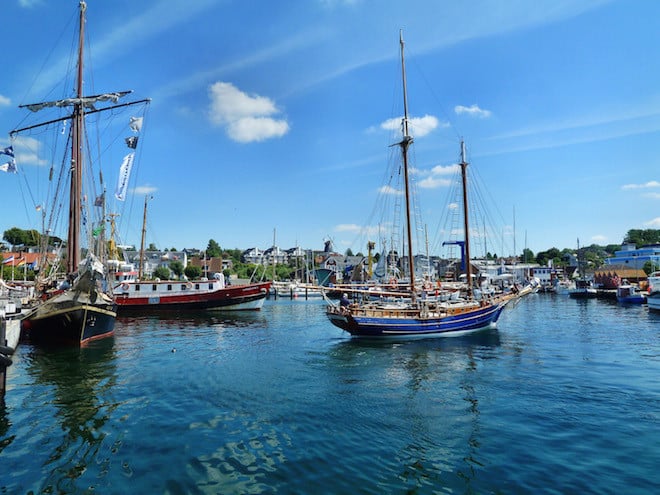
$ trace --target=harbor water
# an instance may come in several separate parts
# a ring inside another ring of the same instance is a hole
[[[626,307],[604,300],[579,301],[548,294],[534,294],[505,309],[496,328],[461,337],[381,342],[354,340],[327,321],[321,301],[287,300],[267,301],[261,312],[141,316],[117,319],[115,336],[82,349],[41,350],[24,343],[19,347],[8,370],[6,401],[0,407],[0,494],[260,494],[420,494],[443,493],[468,494],[624,494],[660,494],[660,317],[643,306]]]

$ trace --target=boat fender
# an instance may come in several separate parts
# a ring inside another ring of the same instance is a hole
[[[5,367],[5,368],[11,366],[12,362],[12,360],[7,356],[1,353],[0,354],[0,366]]]
[[[397,282],[396,277],[395,279],[394,277],[390,279],[390,285],[395,286],[393,287],[397,287]]]
[[[13,354],[16,351],[12,347],[3,345],[0,345],[0,354],[3,354],[8,356]]]

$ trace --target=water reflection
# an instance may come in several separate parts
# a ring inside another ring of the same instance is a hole
[[[416,491],[442,486],[462,492],[471,490],[484,454],[480,452],[481,442],[481,410],[483,397],[489,398],[483,379],[484,361],[498,358],[497,350],[501,345],[499,331],[491,329],[458,337],[415,340],[384,341],[355,339],[346,339],[330,349],[331,366],[341,370],[336,375],[341,396],[348,402],[369,402],[370,406],[364,417],[357,415],[351,417],[353,431],[377,430],[377,436],[384,438],[378,449],[390,454],[393,461],[391,468],[398,471],[397,479],[390,482],[389,491],[407,490]],[[393,427],[400,430],[390,438],[387,429]],[[375,413],[383,415],[382,425],[377,425]],[[361,459],[347,459],[347,463],[361,464]],[[402,437],[407,440],[397,445]]]
[[[244,312],[217,312],[191,311],[190,312],[160,313],[146,314],[131,316],[118,317],[116,331],[129,330],[138,331],[142,328],[180,329],[215,328],[242,328],[257,327],[262,328],[268,326],[268,320],[259,312],[254,311]]]
[[[43,414],[54,419],[62,435],[51,435],[52,442],[41,445],[48,450],[44,458],[41,493],[68,493],[73,491],[76,480],[92,465],[99,465],[99,451],[107,434],[103,428],[118,405],[107,398],[117,380],[116,375],[113,338],[106,338],[82,348],[64,348],[54,349],[34,348],[26,354],[27,372],[33,379],[33,388],[41,397],[31,397],[30,401],[42,403]]]

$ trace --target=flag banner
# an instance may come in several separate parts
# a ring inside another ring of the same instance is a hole
[[[9,263],[14,261],[14,256],[12,255],[5,259],[4,259],[2,263],[5,264]]]
[[[136,136],[132,136],[124,139],[128,147],[132,149],[136,149],[138,142],[138,137]]]
[[[118,183],[115,192],[115,197],[119,200],[124,202],[126,194],[132,166],[134,157],[134,153],[130,153],[125,156],[121,165],[120,168]]]
[[[14,158],[14,155],[13,146],[8,146],[1,150],[0,149],[0,154],[8,155],[9,156],[13,158]]]
[[[129,122],[129,126],[131,130],[135,132],[139,132],[141,130],[143,119],[143,117],[130,117]]]
[[[104,226],[100,226],[94,229],[93,228],[92,234],[94,238],[96,238],[103,232],[104,228]]]
[[[6,172],[9,173],[17,173],[16,162],[13,160],[10,161],[1,165],[0,166],[0,171]]]

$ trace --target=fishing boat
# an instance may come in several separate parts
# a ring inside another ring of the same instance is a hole
[[[617,287],[616,292],[616,297],[618,302],[625,304],[642,304],[646,303],[647,296],[645,292],[640,290],[638,286],[625,282]]]
[[[493,327],[510,297],[474,297],[471,283],[467,283],[464,296],[446,301],[432,301],[425,297],[423,292],[417,293],[415,277],[411,276],[405,295],[399,302],[379,301],[354,302],[349,304],[343,297],[339,304],[327,304],[326,315],[331,323],[356,337],[419,337],[458,335],[483,329]],[[402,123],[403,137],[399,145],[402,157],[406,222],[406,227],[409,273],[415,275],[411,220],[411,192],[409,182],[408,150],[414,139],[409,133],[409,121],[407,103],[406,80],[403,37],[400,33],[400,47],[403,89],[403,102],[404,114]],[[467,183],[467,164],[465,156],[465,144],[461,142],[461,166],[465,244],[466,280],[471,282],[470,250],[468,216]]]
[[[107,282],[107,274],[104,262],[105,240],[101,234],[104,224],[103,202],[105,194],[100,191],[102,177],[101,172],[97,183],[91,171],[93,154],[86,149],[90,142],[87,121],[92,116],[112,116],[115,109],[149,102],[145,100],[119,103],[119,100],[133,91],[126,91],[98,94],[87,96],[83,94],[83,67],[85,39],[86,3],[80,0],[79,7],[74,89],[72,97],[20,106],[34,112],[49,109],[58,116],[42,122],[11,131],[12,144],[20,145],[19,138],[38,128],[41,133],[48,131],[59,138],[67,139],[60,174],[53,179],[55,169],[51,168],[51,176],[53,196],[43,207],[44,211],[48,209],[51,215],[48,225],[43,225],[42,244],[47,247],[49,234],[57,226],[55,217],[61,208],[69,214],[63,222],[66,229],[66,274],[63,280],[41,278],[38,282],[40,302],[23,322],[23,333],[33,344],[60,344],[83,345],[90,341],[111,336],[114,330],[116,314],[116,305]],[[63,196],[68,188],[68,199]]]
[[[583,278],[575,279],[575,286],[568,291],[569,297],[575,299],[585,299],[596,298],[598,294],[597,289],[593,286],[592,282]]]
[[[660,311],[660,271],[655,271],[648,276],[648,285],[647,304],[649,309],[655,311]]]
[[[132,263],[119,262],[117,254],[111,252],[111,258],[108,262],[113,293],[119,314],[140,311],[220,310],[227,311],[261,310],[271,286],[271,281],[242,284],[228,284],[223,273],[218,273],[212,279],[205,278],[198,280],[144,280],[142,261],[144,257],[144,236],[146,231],[147,199],[145,197],[139,267],[137,271]],[[114,240],[112,235],[109,248],[113,251]],[[111,220],[111,232],[115,231]]]
[[[569,289],[568,294],[570,298],[577,299],[587,299],[596,298],[598,295],[598,291],[594,286],[592,280],[588,280],[585,276],[584,263],[581,254],[579,239],[578,238],[577,243],[578,273],[578,277],[574,282],[574,286]]]

